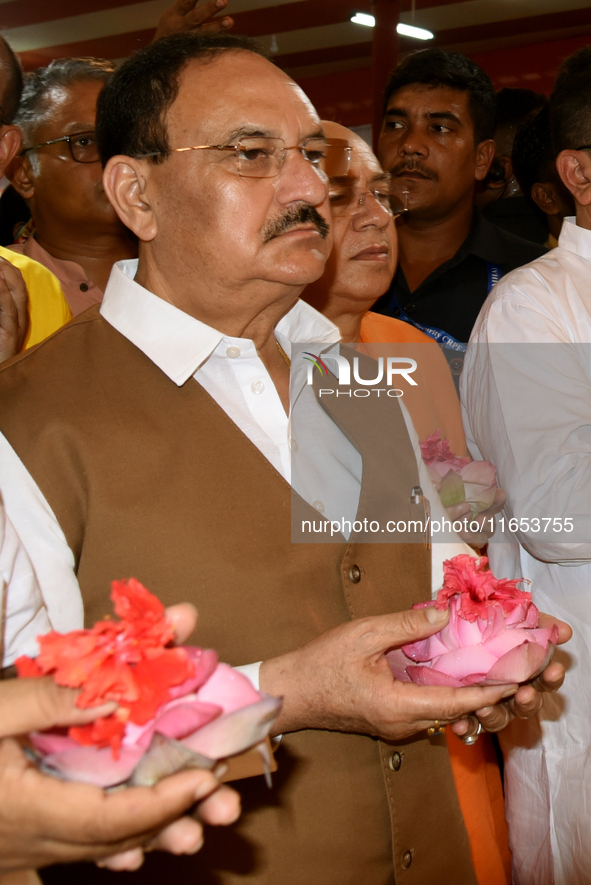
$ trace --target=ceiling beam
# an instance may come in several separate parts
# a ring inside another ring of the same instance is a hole
[[[67,17],[136,5],[145,0],[85,0],[83,9],[79,0],[15,0],[0,4],[0,28],[3,30],[57,20]],[[351,11],[365,11],[370,12],[371,0],[314,0],[284,4],[283,9],[289,12],[281,18],[282,31],[304,27],[314,27],[320,17],[326,18],[329,14],[333,16],[330,20],[322,23],[333,24],[344,20],[342,12],[350,7]],[[232,12],[232,0],[229,0],[228,8],[224,12],[247,24],[252,14],[254,23],[264,17],[274,16],[276,7],[240,12]],[[463,0],[416,0],[415,8],[419,10],[461,2]],[[402,11],[410,11],[413,0],[401,0],[400,5]],[[292,28],[289,27],[290,20],[295,15],[299,23]],[[268,34],[275,32],[268,29],[260,33]],[[330,9],[330,14],[324,11]]]

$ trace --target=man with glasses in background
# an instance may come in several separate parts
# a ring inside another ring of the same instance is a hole
[[[121,223],[105,195],[102,184],[102,171],[95,138],[96,103],[98,95],[116,68],[112,61],[92,58],[67,58],[56,60],[32,73],[26,75],[22,97],[14,121],[22,130],[22,148],[10,171],[11,182],[18,193],[27,201],[32,219],[21,232],[16,245],[9,248],[42,263],[58,278],[73,316],[101,301],[113,265],[116,261],[137,257],[137,244],[132,234]],[[214,18],[225,6],[228,0],[213,0],[197,7],[198,0],[179,0],[161,17],[154,41],[175,31],[198,30],[203,33],[220,31],[232,25],[232,18]]]
[[[19,244],[10,248],[42,263],[59,278],[73,316],[101,301],[111,269],[115,261],[136,257],[137,249],[134,239],[120,221],[104,193],[94,130],[98,95],[116,68],[110,61],[97,59],[59,59],[27,76],[15,121],[22,131],[23,145],[17,167],[11,174],[13,186],[29,205],[32,220],[19,239]]]

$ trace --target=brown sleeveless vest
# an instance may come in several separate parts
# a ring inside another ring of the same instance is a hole
[[[377,544],[355,539],[329,544],[290,543],[290,486],[193,378],[179,388],[143,354],[91,309],[44,343],[0,371],[0,427],[46,496],[73,550],[89,624],[110,612],[110,580],[135,576],[166,603],[193,600],[199,611],[197,644],[215,648],[222,659],[236,665],[281,654],[350,619],[405,609],[430,594],[429,556],[423,544]],[[472,885],[476,882],[444,740],[420,736],[395,746],[366,736],[309,730],[284,736],[277,754],[279,769],[270,792],[260,777],[237,782],[245,811],[235,827],[207,830],[204,850],[189,859],[154,854],[134,876],[135,882],[157,883],[160,879],[201,885],[249,883],[258,885],[432,885],[436,882]],[[368,488],[382,488],[383,516],[407,518],[410,489],[418,483],[416,463],[398,407],[365,416],[350,436],[361,452],[373,438],[379,439],[380,461],[365,460],[358,518],[368,505]],[[112,878],[110,872],[84,867],[84,882]],[[350,404],[334,405],[335,419],[346,428]],[[80,869],[61,867],[57,879],[79,878]],[[300,500],[301,513],[318,518],[318,514]]]

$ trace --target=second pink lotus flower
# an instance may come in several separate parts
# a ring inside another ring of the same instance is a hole
[[[558,632],[556,625],[548,629],[538,627],[539,612],[531,600],[531,594],[518,588],[518,582],[496,578],[488,568],[488,558],[460,555],[444,563],[444,584],[435,602],[422,603],[414,607],[435,606],[440,609],[450,608],[449,622],[439,633],[388,653],[387,658],[394,675],[398,680],[424,685],[459,687],[476,684],[505,684],[526,682],[542,670],[552,655]]]
[[[456,505],[466,501],[470,504],[473,518],[478,514],[488,509],[494,502],[497,488],[496,469],[492,463],[483,460],[473,461],[468,457],[459,457],[450,450],[448,438],[441,438],[439,428],[433,434],[420,443],[422,456],[433,484],[444,506]]]

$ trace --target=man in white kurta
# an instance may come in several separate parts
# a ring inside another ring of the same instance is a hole
[[[494,573],[529,579],[537,607],[571,623],[575,629],[573,639],[556,655],[565,657],[570,672],[561,692],[548,698],[537,721],[517,723],[501,738],[506,757],[506,793],[515,885],[582,885],[591,881],[591,698],[589,687],[591,664],[591,414],[591,222],[578,210],[577,218],[566,218],[557,249],[506,276],[494,289],[485,304],[473,332],[463,375],[463,402],[468,443],[473,458],[489,458],[498,468],[499,483],[507,490],[504,539],[499,528],[488,548]],[[516,535],[508,531],[509,518],[523,520]],[[543,530],[550,517],[562,531]]]

